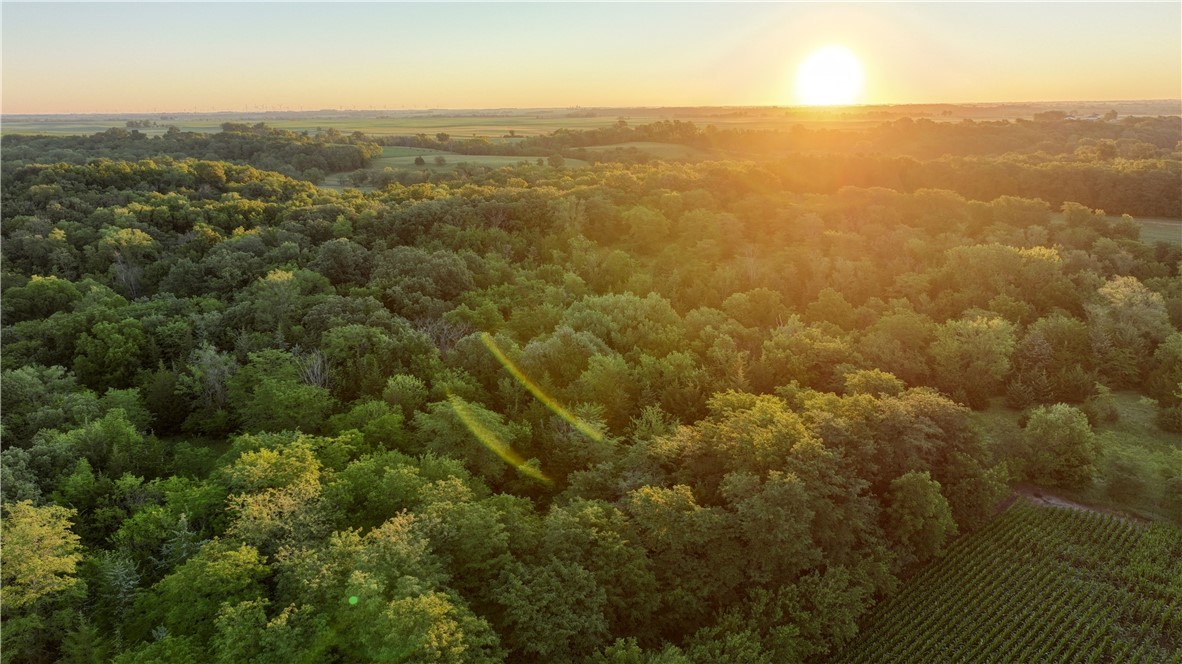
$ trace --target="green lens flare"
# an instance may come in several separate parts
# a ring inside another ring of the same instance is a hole
[[[547,483],[552,481],[538,469],[526,463],[525,459],[515,452],[493,432],[483,425],[476,416],[468,404],[455,395],[449,395],[450,405],[463,424],[469,429],[478,440],[502,459],[526,475]]]
[[[506,356],[489,333],[483,332],[480,337],[482,342],[502,365],[541,402],[556,414],[586,436],[597,442],[602,442],[604,435],[587,422],[576,416],[547,394]]]
[[[351,596],[347,599],[350,605],[355,605],[358,603],[359,599],[357,596]]]

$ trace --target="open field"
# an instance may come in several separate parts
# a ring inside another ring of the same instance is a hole
[[[390,159],[403,157],[432,156],[439,154],[451,154],[446,151],[427,148],[423,148],[396,146],[385,146],[381,156],[376,158],[373,163],[375,167],[380,166],[379,162]]]
[[[1136,220],[1142,225],[1141,241],[1148,243],[1165,242],[1182,244],[1182,220],[1159,218],[1140,218]]]
[[[1178,243],[1182,245],[1182,219],[1176,219],[1157,217],[1135,217],[1136,221],[1142,226],[1140,241],[1150,244],[1158,242]],[[1052,213],[1052,221],[1056,223],[1062,223],[1063,217],[1062,213]],[[1117,215],[1108,215],[1108,219],[1115,221],[1121,217]]]
[[[663,120],[680,120],[719,126],[740,126],[748,128],[767,128],[804,122],[844,123],[841,117],[796,118],[780,110],[775,113],[742,111],[731,114],[718,114],[707,112],[675,113],[644,109],[619,109],[619,114],[610,109],[594,114],[571,114],[548,111],[484,116],[435,114],[388,116],[369,115],[331,116],[294,118],[268,114],[180,115],[170,120],[157,120],[159,127],[140,129],[142,133],[151,135],[163,133],[170,124],[186,131],[218,131],[221,124],[229,121],[262,122],[279,129],[314,132],[318,129],[334,128],[346,133],[357,131],[376,136],[447,133],[456,138],[480,137],[507,140],[510,132],[519,137],[549,133],[559,129],[583,130],[613,125],[622,118],[633,125],[646,124]],[[132,116],[72,117],[42,116],[35,119],[27,117],[5,118],[0,127],[1,133],[89,134],[124,125]]]
[[[981,531],[958,540],[945,558],[906,583],[900,594],[874,610],[854,645],[835,660],[842,663],[899,662],[1177,662],[1182,655],[1182,531],[1163,524],[1147,527],[1117,517],[1067,508],[1037,506],[1022,498]]]
[[[1090,486],[1078,490],[1054,489],[1065,498],[1099,508],[1126,513],[1143,519],[1158,520],[1178,519],[1178,512],[1170,510],[1161,492],[1162,479],[1178,474],[1182,466],[1182,434],[1164,431],[1155,424],[1156,407],[1150,399],[1132,391],[1122,391],[1112,394],[1120,417],[1116,421],[1095,426],[1095,431],[1101,447],[1097,476]],[[996,457],[1004,459],[1019,458],[1025,454],[1021,428],[1018,423],[1021,412],[1003,406],[1000,397],[988,410],[972,413],[975,424]],[[1128,468],[1122,469],[1122,465],[1132,464],[1133,475],[1141,480],[1141,486],[1131,485],[1118,491],[1114,490],[1113,479],[1127,474]]]
[[[494,168],[526,162],[534,162],[538,157],[499,155],[468,155],[433,149],[395,146],[385,146],[381,156],[373,160],[370,168],[380,170],[386,167],[443,170],[453,169],[462,163],[479,165]],[[567,158],[563,161],[566,167],[583,167],[587,165],[585,161]],[[447,162],[443,165],[437,165],[434,159],[441,155]],[[426,165],[415,165],[415,159],[421,156],[426,161]]]
[[[432,149],[396,146],[385,146],[383,150],[383,155],[373,160],[368,170],[401,169],[439,171],[452,171],[461,164],[470,164],[493,168],[515,165],[522,162],[534,162],[538,157],[490,155],[467,155]],[[346,179],[351,173],[339,173],[328,176],[322,186],[337,189],[349,187]],[[566,158],[564,162],[564,168],[580,168],[588,166],[587,162],[578,159]],[[421,156],[426,163],[421,165],[416,165],[414,160]],[[445,163],[441,165],[435,163],[435,159],[441,156],[445,159]]]
[[[1131,392],[1122,392],[1114,395],[1120,415],[1120,420],[1097,427],[1096,432],[1103,451],[1099,464],[1099,482],[1072,495],[1085,502],[1129,509],[1139,515],[1152,518],[1179,518],[1176,508],[1171,515],[1164,498],[1156,494],[1157,479],[1182,473],[1182,435],[1161,430],[1155,423],[1156,406],[1150,399]],[[1113,495],[1113,480],[1120,475],[1119,463],[1132,464],[1133,475],[1143,481],[1142,487],[1127,494]]]
[[[440,170],[450,170],[461,164],[470,164],[484,166],[491,168],[513,165],[523,162],[534,162],[538,157],[487,155],[467,155],[442,151],[424,150],[422,154],[395,156],[382,156],[373,161],[371,169],[397,168]],[[585,161],[569,158],[564,160],[565,166],[573,168],[587,166]],[[421,155],[427,163],[424,165],[415,165],[415,159]],[[446,163],[442,165],[437,165],[434,160],[439,156],[445,157]]]
[[[770,129],[790,127],[799,124],[811,127],[847,127],[872,126],[894,118],[867,118],[863,112],[848,118],[830,113],[795,114],[784,111],[775,114],[741,112],[731,115],[719,115],[704,113],[674,114],[642,110],[625,115],[605,114],[570,117],[563,115],[459,116],[438,115],[395,117],[350,117],[290,118],[261,115],[245,116],[179,116],[171,120],[157,120],[160,126],[138,129],[142,134],[155,135],[164,133],[170,124],[184,131],[217,132],[223,122],[264,122],[271,127],[299,132],[333,128],[345,133],[359,131],[374,136],[381,136],[447,133],[454,138],[487,138],[491,140],[511,140],[510,131],[517,138],[549,133],[559,129],[583,130],[611,126],[622,118],[634,126],[666,120],[688,121],[703,126],[712,124],[721,128]],[[58,118],[45,116],[37,119],[5,119],[0,125],[0,133],[72,135],[87,135],[123,126],[129,117],[98,117]]]
[[[589,153],[601,152],[620,149],[624,150],[635,149],[660,159],[673,160],[698,160],[707,159],[712,156],[709,152],[685,145],[670,143],[636,141],[609,145],[595,146],[584,148]]]

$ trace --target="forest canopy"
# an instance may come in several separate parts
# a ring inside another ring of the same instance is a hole
[[[544,163],[448,172],[368,191],[316,187],[316,174],[362,169],[381,147],[363,135],[306,136],[256,125],[229,125],[218,135],[172,132],[154,138],[120,129],[85,138],[3,137],[2,489],[5,545],[3,661],[313,662],[426,661],[611,662],[826,661],[858,635],[860,620],[961,535],[983,527],[1016,482],[1071,488],[1092,482],[1101,454],[1093,428],[1110,416],[1112,390],[1134,391],[1152,400],[1162,430],[1182,431],[1182,243],[1143,244],[1134,214],[1179,215],[1179,163],[1155,118],[1069,137],[1059,125],[954,126],[888,125],[875,134],[893,153],[797,153],[772,159],[597,164],[578,170]],[[1023,434],[1004,448],[986,443],[973,417],[1001,404],[1025,412]],[[729,149],[768,137],[672,126],[657,129]],[[1182,465],[1137,489],[1168,507],[1182,479]],[[935,155],[908,131],[964,137],[960,154]],[[1081,157],[1088,141],[1113,140],[1117,153],[1105,160]],[[1010,154],[1033,134],[1049,143],[1043,158]]]

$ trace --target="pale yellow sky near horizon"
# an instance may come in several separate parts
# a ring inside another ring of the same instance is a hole
[[[283,110],[630,106],[792,105],[795,68],[815,49],[837,43],[856,53],[866,73],[860,104],[1182,98],[1182,3],[1077,3],[679,4],[675,3],[503,4],[200,4],[3,3],[3,112],[9,114]]]

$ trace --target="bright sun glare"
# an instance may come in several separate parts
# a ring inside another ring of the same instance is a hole
[[[795,90],[797,101],[807,105],[841,105],[855,103],[861,94],[863,83],[863,69],[856,55],[848,49],[839,45],[830,45],[819,49],[810,54],[800,65],[797,71]]]

